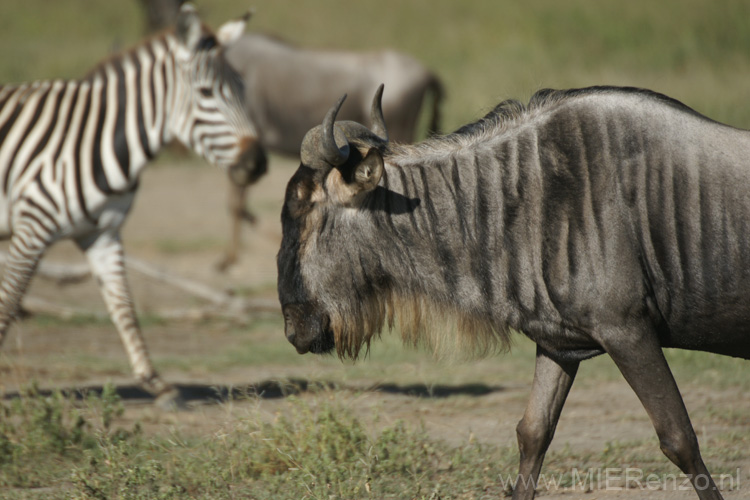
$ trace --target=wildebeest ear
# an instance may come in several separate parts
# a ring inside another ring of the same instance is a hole
[[[354,174],[354,181],[358,187],[358,192],[365,192],[374,189],[378,184],[383,173],[384,167],[383,157],[377,149],[371,148],[363,159],[356,167]]]
[[[249,10],[245,15],[238,19],[232,20],[225,23],[217,30],[216,37],[220,44],[225,46],[230,45],[236,41],[244,32],[247,23],[254,11]]]
[[[178,42],[186,49],[192,52],[200,40],[202,35],[202,27],[200,19],[194,7],[187,3],[182,5],[177,19],[175,32]]]

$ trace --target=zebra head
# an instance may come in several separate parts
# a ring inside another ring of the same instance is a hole
[[[211,163],[224,168],[246,170],[250,176],[256,180],[265,172],[265,161],[261,161],[263,154],[257,139],[257,134],[246,113],[243,101],[243,83],[239,74],[229,65],[224,56],[224,48],[230,45],[242,35],[250,13],[241,18],[227,22],[214,34],[205,27],[192,6],[186,3],[180,11],[174,34],[173,56],[174,62],[174,91],[169,106],[166,133],[182,142]]]

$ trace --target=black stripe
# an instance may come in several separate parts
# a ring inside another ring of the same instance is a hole
[[[457,214],[459,228],[464,238],[469,237],[469,230],[466,224],[468,219],[466,209],[469,204],[465,202],[465,197],[461,187],[460,172],[460,167],[455,156],[451,156],[451,181],[456,194],[455,194],[454,198]]]
[[[66,186],[66,179],[68,174],[69,168],[77,169],[77,165],[69,165],[64,162],[61,174],[60,184],[62,191],[62,199],[66,217],[69,223],[72,223],[72,218],[70,210],[70,200],[67,195]]]
[[[81,162],[82,164],[81,151],[83,138],[86,127],[89,121],[89,114],[91,110],[91,104],[94,92],[92,79],[90,90],[86,98],[81,120],[80,129],[76,131],[77,135],[74,157],[74,164],[69,166],[73,171],[75,184],[76,196],[80,207],[87,219],[93,220],[88,212],[83,196],[81,178]],[[70,221],[72,221],[70,210],[66,205],[66,212]],[[65,185],[63,178],[63,187]]]
[[[39,217],[34,213],[27,210],[21,210],[19,213],[19,219],[30,220],[34,223],[28,225],[28,230],[32,232],[32,237],[45,243],[49,238],[49,232],[44,225]]]
[[[163,108],[166,108],[170,90],[174,91],[174,80],[170,88],[168,77],[167,79],[167,61],[163,60],[161,65],[162,81],[163,87],[162,104],[161,102]],[[156,116],[156,98],[155,93],[153,98],[154,104],[154,112]],[[161,109],[160,112],[166,116],[166,109]],[[164,122],[161,127],[166,128],[166,124]],[[173,75],[174,73],[174,62],[173,64]]]
[[[8,170],[12,170],[13,165],[20,150],[25,143],[29,135],[34,129],[49,96],[50,90],[49,87],[43,94],[39,101],[36,105],[31,119],[16,147],[11,156],[7,164]],[[27,163],[22,166],[16,176],[19,177],[25,172],[29,164]],[[36,92],[40,92],[38,88]]]
[[[149,87],[148,90],[149,94],[147,97],[149,98],[154,120],[155,123],[157,111],[156,106],[156,100],[155,75],[157,71],[157,62],[155,54],[153,44],[147,44],[144,48],[147,50],[148,59],[152,62],[150,72],[148,76]],[[150,151],[150,155],[155,153]],[[140,89],[140,80],[138,85]],[[140,71],[144,71],[142,67]]]
[[[4,141],[6,137],[11,129],[15,121],[20,113],[22,106],[19,99],[15,104],[15,108],[12,113],[0,129],[0,142]],[[16,90],[15,92],[11,92],[3,104],[3,109],[7,105],[7,101],[16,93],[22,90]]]
[[[458,289],[458,275],[459,271],[456,256],[452,251],[452,245],[443,237],[442,224],[431,193],[429,180],[427,174],[427,168],[423,165],[418,165],[417,168],[421,179],[428,224],[425,228],[426,231],[430,232],[435,244],[435,248],[441,268],[447,291],[452,292]]]
[[[60,227],[57,222],[54,218],[52,214],[51,214],[40,205],[30,198],[25,198],[24,200],[27,204],[35,209],[43,215],[54,227],[56,232],[60,232]],[[46,226],[42,226],[45,228],[46,230]],[[39,219],[39,220],[41,224],[41,220]]]
[[[106,77],[104,77],[101,91],[99,113],[96,123],[94,139],[92,146],[92,172],[95,183],[101,192],[108,195],[115,193],[109,185],[104,168],[101,151],[102,149],[102,138],[105,119],[108,105],[112,103],[107,103],[107,88],[110,83]]]
[[[129,147],[127,142],[126,123],[126,111],[129,104],[128,100],[125,77],[124,71],[122,67],[123,61],[119,61],[114,65],[117,90],[116,96],[117,102],[117,114],[115,124],[113,143],[114,151],[123,174],[127,178],[129,178],[130,166],[130,156]]]
[[[413,229],[418,231],[419,225],[416,218],[416,210],[411,205],[411,197],[408,183],[406,173],[404,168],[399,168],[398,171],[404,191],[404,195],[409,201],[409,205],[408,209],[409,219]]]
[[[75,132],[70,129],[77,102],[80,95],[83,91],[80,85],[77,85],[73,92],[73,96],[66,116],[57,116],[57,121],[64,123],[60,140],[52,157],[53,166],[57,163],[60,157],[62,149],[67,141],[68,137]],[[57,168],[52,168],[52,180],[55,181],[57,173]],[[63,99],[67,91],[67,90],[63,92]]]
[[[20,105],[16,104],[15,108],[12,113],[7,120],[0,129],[0,143],[4,142],[7,135],[11,129],[19,115],[22,107]],[[10,177],[11,170],[10,165],[6,170],[4,176],[3,189],[4,193],[8,193],[8,188]]]
[[[44,182],[42,182],[41,178],[41,174],[37,174],[35,181],[37,184],[41,193],[54,207],[55,211],[59,211],[59,206],[53,198],[47,189]]]
[[[495,224],[490,224],[498,214],[493,213],[491,200],[496,194],[490,194],[487,189],[492,187],[494,192],[494,180],[489,174],[493,169],[487,168],[485,172],[481,171],[480,159],[475,155],[474,162],[474,171],[476,178],[476,221],[474,233],[478,239],[474,244],[471,261],[472,272],[477,282],[481,284],[487,314],[492,314],[491,306],[494,300],[494,292],[492,271],[492,265],[486,262],[486,257],[495,255],[497,249],[491,243],[491,235],[498,229]]]
[[[147,132],[145,124],[145,119],[143,111],[143,100],[144,98],[141,85],[142,74],[143,70],[140,61],[139,57],[133,57],[133,63],[135,67],[135,75],[134,79],[135,85],[135,94],[136,118],[140,143],[142,149],[148,160],[152,159],[154,155],[150,148]],[[150,78],[151,85],[153,86],[153,78]]]
[[[63,88],[57,95],[55,99],[54,109],[52,113],[53,117],[44,134],[38,143],[29,160],[30,162],[42,152],[47,145],[52,134],[59,119],[58,115],[62,101],[65,95],[65,88]]]

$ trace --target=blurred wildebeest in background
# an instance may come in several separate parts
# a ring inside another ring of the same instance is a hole
[[[331,101],[346,92],[349,97],[340,112],[342,118],[362,122],[369,116],[371,97],[380,83],[384,82],[390,91],[382,104],[392,141],[408,144],[415,139],[422,109],[430,94],[432,106],[429,110],[428,133],[439,132],[440,114],[439,110],[443,92],[442,84],[436,75],[411,56],[390,50],[359,52],[309,49],[295,46],[270,36],[259,34],[246,34],[227,51],[227,58],[245,80],[245,102],[249,116],[257,130],[261,145],[271,151],[289,155],[298,155],[301,142],[306,132],[318,123],[327,110]],[[241,220],[254,221],[253,216],[246,210],[245,195],[248,186],[241,172],[235,172],[230,178],[230,208],[233,218],[231,242],[226,256],[219,266],[222,270],[236,261]]]
[[[169,27],[175,24],[181,6],[187,0],[138,0],[144,12],[147,32],[155,32]]]
[[[526,107],[515,101],[503,102],[484,118],[449,135],[410,146],[390,145],[375,96],[372,131],[357,122],[334,122],[339,104],[302,141],[301,165],[288,184],[282,214],[283,238],[278,258],[278,288],[287,337],[300,353],[337,351],[339,355],[355,358],[384,327],[398,320],[405,342],[439,347],[449,341],[476,353],[509,344],[509,328],[523,332],[538,345],[534,380],[528,406],[517,428],[521,464],[513,499],[532,499],[542,462],[581,360],[608,353],[642,402],[655,427],[663,453],[689,477],[701,500],[722,498],[701,458],[697,438],[661,348],[676,347],[750,358],[750,133],[711,121],[681,103],[663,95],[641,89],[602,87],[565,91],[540,91]],[[458,318],[445,335],[438,334],[449,318]]]

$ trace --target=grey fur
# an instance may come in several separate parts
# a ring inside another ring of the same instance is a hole
[[[280,300],[284,310],[287,336],[300,352],[338,350],[340,355],[355,357],[383,327],[399,320],[407,341],[435,345],[447,337],[433,338],[425,313],[457,314],[459,330],[451,336],[475,351],[507,342],[508,328],[522,332],[538,344],[536,375],[529,404],[518,429],[521,463],[514,499],[532,498],[542,461],[580,361],[605,352],[611,356],[644,405],[655,426],[663,452],[691,478],[701,500],[721,498],[704,464],[684,404],[662,353],[662,347],[677,347],[750,358],[750,133],[714,122],[671,98],[641,89],[599,87],[566,91],[541,91],[525,107],[514,101],[504,102],[486,117],[447,136],[412,146],[392,146],[364,135],[349,140],[352,153],[345,164],[322,172],[302,165],[288,185],[282,219],[284,234],[278,259]],[[385,165],[377,187],[368,190],[356,173],[376,156]]]
[[[392,51],[360,52],[309,49],[295,46],[270,36],[259,34],[246,34],[227,51],[227,59],[245,79],[245,103],[250,117],[258,131],[262,145],[272,151],[295,155],[299,153],[301,141],[308,130],[318,124],[332,102],[344,93],[348,94],[347,101],[340,113],[340,119],[364,122],[370,114],[371,97],[380,83],[384,82],[389,91],[383,103],[385,119],[393,140],[407,143],[413,141],[419,114],[427,93],[432,92],[434,99],[430,124],[432,131],[437,132],[439,127],[439,104],[443,92],[441,83],[436,76],[411,56]]]

